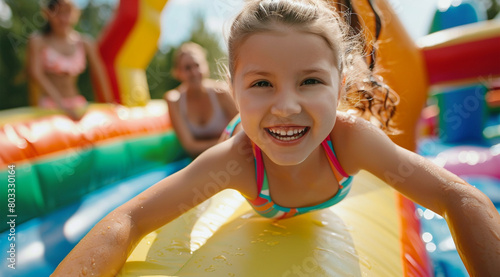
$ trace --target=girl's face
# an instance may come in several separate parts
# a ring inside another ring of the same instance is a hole
[[[240,46],[235,66],[232,86],[235,99],[240,111],[243,129],[252,141],[257,144],[272,161],[279,165],[295,165],[300,163],[308,157],[332,131],[336,118],[336,111],[340,89],[339,82],[339,72],[337,68],[333,52],[322,38],[316,35],[290,30],[280,32],[267,32],[250,35]]]
[[[53,32],[61,34],[66,33],[72,30],[74,25],[77,23],[79,16],[79,12],[76,8],[71,1],[60,1],[54,8],[53,10],[48,9],[44,9],[44,13],[53,31]]]
[[[178,80],[182,82],[186,82],[194,85],[202,83],[203,77],[207,74],[208,70],[208,66],[204,57],[200,54],[190,53],[189,52],[180,56],[175,71],[175,75]]]

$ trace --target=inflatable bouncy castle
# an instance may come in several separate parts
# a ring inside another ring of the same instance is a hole
[[[422,121],[426,131],[418,144],[418,152],[454,173],[482,191],[488,196],[500,211],[500,180],[499,169],[500,117],[498,113],[498,85],[500,74],[498,47],[500,43],[500,21],[494,19],[486,21],[486,12],[477,1],[455,1],[437,11],[431,27],[431,34],[420,39],[418,43],[424,54],[429,80],[431,85],[429,106],[425,108]],[[421,207],[417,208],[421,218],[423,238],[433,263],[435,274],[447,276],[469,276],[460,259],[444,219]]]
[[[98,45],[113,89],[112,100],[123,105],[92,104],[83,118],[76,123],[60,113],[31,108],[0,111],[0,178],[7,181],[15,191],[4,190],[0,209],[10,223],[3,226],[0,243],[3,250],[1,274],[7,276],[48,276],[78,242],[104,215],[160,180],[185,166],[190,162],[171,129],[165,102],[149,99],[144,70],[155,50],[159,27],[159,13],[167,2],[160,0],[120,1],[113,20],[105,31]],[[427,252],[429,248],[428,238],[422,239],[420,224],[426,212],[366,171],[355,176],[351,192],[345,200],[331,208],[282,221],[273,221],[257,216],[238,193],[230,190],[220,193],[168,224],[146,236],[129,257],[119,276],[414,276],[433,276],[434,269]],[[437,32],[427,43],[419,46],[412,41],[387,1],[355,0],[348,3],[360,17],[367,41],[377,42],[376,59],[371,61],[376,69],[386,67],[392,70],[380,72],[387,84],[400,94],[399,113],[395,121],[402,134],[392,138],[398,143],[409,150],[416,150],[416,126],[426,101],[429,85],[448,79],[442,70],[433,71],[436,67],[445,66],[454,59],[438,61],[445,56],[436,52],[452,53],[446,48],[455,42],[456,48],[481,54],[485,51],[463,46],[485,39],[498,40],[500,32],[488,32],[483,36],[463,37],[461,31],[453,39]],[[483,68],[460,78],[474,78],[484,73]],[[98,99],[106,99],[98,90]]]

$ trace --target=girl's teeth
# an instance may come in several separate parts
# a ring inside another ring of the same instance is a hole
[[[305,131],[305,128],[301,129],[296,129],[285,131],[286,130],[273,129],[269,129],[269,131],[275,134],[283,136],[292,136],[292,135],[301,133]]]
[[[306,128],[289,130],[288,131],[276,129],[270,129],[272,128],[268,129],[271,135],[277,139],[284,141],[290,141],[295,140],[303,136],[305,132]]]

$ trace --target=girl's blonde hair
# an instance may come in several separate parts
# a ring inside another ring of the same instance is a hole
[[[356,110],[359,115],[371,121],[375,120],[380,123],[380,127],[387,132],[393,132],[390,121],[394,114],[398,97],[387,85],[383,84],[380,77],[374,75],[369,68],[364,59],[363,42],[360,35],[353,31],[340,14],[335,10],[333,5],[321,0],[252,0],[247,2],[241,13],[236,17],[231,27],[228,39],[229,71],[230,76],[234,76],[235,64],[239,56],[238,47],[251,35],[257,33],[281,30],[285,27],[317,35],[324,39],[333,52],[344,85],[345,91],[340,100],[339,110]]]

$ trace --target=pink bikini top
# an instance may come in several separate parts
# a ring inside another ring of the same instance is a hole
[[[86,66],[86,55],[83,43],[78,43],[76,47],[75,52],[71,55],[66,55],[62,54],[54,49],[53,47],[47,46],[42,49],[42,65],[45,71],[49,73],[56,74],[65,74],[73,76],[76,76],[80,74],[85,70]]]

